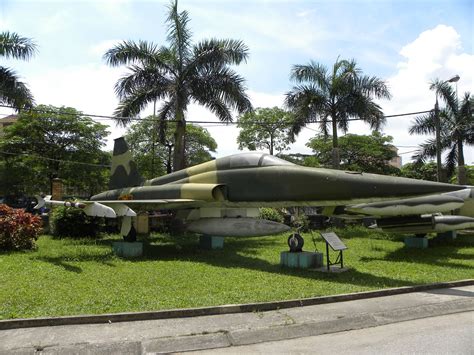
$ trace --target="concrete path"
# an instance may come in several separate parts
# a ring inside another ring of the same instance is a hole
[[[285,309],[275,311],[218,315],[195,317],[101,324],[91,324],[0,330],[0,354],[114,354],[121,353],[132,354],[178,352],[221,348],[313,336],[357,329],[362,329],[422,318],[474,311],[474,285],[366,299]]]
[[[355,354],[359,355],[398,354],[441,354],[472,355],[474,347],[474,311],[420,319],[384,325],[375,327],[294,339],[215,349],[208,349],[191,353],[194,354],[316,354],[320,353],[344,355]]]

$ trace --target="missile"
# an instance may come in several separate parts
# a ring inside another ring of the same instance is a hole
[[[450,215],[448,216],[436,215],[429,216],[413,217],[399,217],[379,219],[376,224],[369,228],[378,228],[388,232],[409,233],[419,233],[442,232],[474,228],[474,218],[464,216]]]
[[[366,203],[349,206],[345,210],[350,212],[376,216],[403,216],[434,213],[441,212],[449,212],[462,207],[464,203],[463,198],[452,194],[451,195],[446,194],[442,195],[434,195],[419,197],[370,203]]]
[[[219,236],[247,237],[248,236],[263,236],[282,233],[290,230],[290,226],[276,222],[262,219],[246,217],[236,218],[223,218],[212,217],[208,218],[202,218],[191,222],[185,227],[188,231],[200,234]]]
[[[90,216],[112,218],[117,218],[116,212],[112,208],[97,202],[92,202],[88,201],[82,202],[64,201],[60,201],[52,200],[50,194],[44,198],[40,196],[36,196],[38,204],[33,208],[38,209],[46,205],[53,205],[69,207],[78,208],[83,210],[86,215]]]

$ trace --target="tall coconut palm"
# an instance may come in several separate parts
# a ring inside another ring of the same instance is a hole
[[[26,84],[20,81],[18,76],[14,70],[0,65],[0,103],[11,105],[19,109],[23,107],[31,107],[33,104],[33,97]],[[36,45],[30,38],[21,37],[15,33],[6,31],[0,33],[0,56],[10,59],[10,58],[14,59],[29,60],[36,52]]]
[[[445,103],[445,107],[439,112],[440,124],[440,146],[442,150],[447,150],[446,161],[446,167],[448,175],[453,175],[457,163],[458,166],[458,183],[462,185],[467,184],[467,180],[464,157],[464,145],[474,145],[474,101],[469,92],[465,93],[460,103],[459,101],[456,92],[446,81],[441,81],[437,79],[430,84],[430,89],[434,91]],[[430,112],[430,113],[416,117],[413,124],[409,130],[409,134],[435,134],[435,111]],[[423,162],[428,158],[432,158],[436,156],[436,140],[433,138],[425,141],[420,147],[413,157],[417,162]]]
[[[350,119],[357,118],[370,124],[371,129],[378,130],[385,121],[381,107],[372,100],[376,98],[385,98],[390,99],[391,96],[385,82],[375,76],[371,77],[363,75],[355,60],[342,60],[338,58],[330,71],[321,64],[312,61],[306,65],[294,65],[291,71],[291,80],[297,83],[289,93],[287,93],[285,103],[293,112],[295,116],[295,120],[292,131],[293,135],[298,134],[305,125],[316,120],[320,122],[320,129],[325,136],[329,135],[328,122],[332,121],[332,137],[333,143],[332,164],[335,169],[339,167],[338,137],[337,128],[341,129],[346,134]]]
[[[124,41],[105,53],[104,58],[110,66],[128,65],[129,72],[116,83],[115,90],[121,101],[115,112],[118,122],[124,125],[128,124],[131,116],[135,116],[149,104],[157,100],[161,105],[158,111],[158,118],[161,123],[160,131],[162,139],[166,120],[176,121],[173,163],[174,170],[184,169],[185,115],[189,104],[195,102],[206,107],[222,121],[229,122],[233,120],[232,114],[233,110],[243,113],[251,110],[251,104],[245,92],[244,79],[228,66],[247,61],[248,50],[243,42],[229,39],[208,39],[193,45],[188,25],[189,19],[187,11],[178,12],[176,1],[169,6],[167,39],[169,47],[161,46],[145,41]]]

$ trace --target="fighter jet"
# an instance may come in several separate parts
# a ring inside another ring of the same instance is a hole
[[[324,215],[350,218],[375,217],[376,223],[372,227],[395,232],[412,232],[417,234],[474,228],[474,187],[357,172],[305,167],[297,165],[268,154],[253,152],[243,153],[217,159],[146,181],[140,176],[124,138],[119,138],[115,140],[112,163],[112,173],[109,185],[110,190],[92,196],[89,201],[69,202],[39,198],[38,208],[45,204],[82,208],[87,215],[113,218],[122,217],[122,234],[125,240],[133,240],[135,231],[133,221],[138,212],[160,210],[176,210],[176,217],[187,231],[214,236],[261,236],[285,232],[290,229],[287,225],[258,218],[260,207],[320,206]]]

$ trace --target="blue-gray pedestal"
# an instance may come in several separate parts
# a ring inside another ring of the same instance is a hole
[[[444,241],[453,241],[456,239],[457,235],[456,231],[447,231],[449,232],[438,233],[436,237],[434,238],[439,238],[443,240]]]
[[[428,238],[426,237],[406,237],[404,241],[406,247],[411,248],[416,248],[423,249],[428,248]]]
[[[433,238],[429,240],[429,246],[445,245],[456,240],[457,235],[456,231],[447,231],[449,232],[437,233],[436,237]]]
[[[143,242],[129,242],[121,241],[119,242],[113,242],[113,250],[116,255],[122,257],[127,258],[131,258],[138,257],[143,255]]]
[[[224,245],[224,238],[222,237],[217,236],[201,235],[199,238],[199,244],[202,249],[206,249],[210,250],[215,249],[223,249]]]
[[[303,269],[312,268],[318,267],[323,265],[323,254],[314,252],[304,252],[306,251],[298,252],[293,252],[285,251],[280,253],[280,265],[292,268],[299,268]]]

